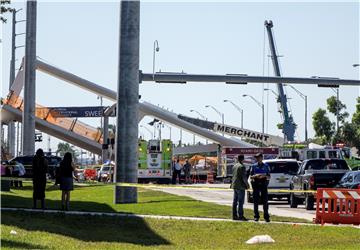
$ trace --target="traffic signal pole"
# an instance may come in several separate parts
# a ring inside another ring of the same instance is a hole
[[[23,121],[22,132],[22,154],[27,155],[33,155],[35,151],[35,114],[36,76],[36,30],[37,8],[37,2],[34,0],[28,0],[27,5],[26,12],[27,10],[26,19],[26,33],[25,56],[25,70],[24,93],[24,108],[22,120]]]
[[[121,183],[137,183],[138,151],[138,138],[139,94],[139,40],[140,18],[140,2],[138,1],[121,1],[120,12],[120,26],[118,79],[117,94],[117,106],[116,110],[117,114],[116,126],[117,130],[115,142],[115,147],[116,153],[115,158],[116,165],[115,169],[116,173],[115,200],[115,204],[122,203],[137,203],[137,188],[121,186]]]

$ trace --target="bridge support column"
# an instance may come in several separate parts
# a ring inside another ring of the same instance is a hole
[[[116,132],[115,147],[116,153],[115,157],[116,161],[116,180],[117,184],[122,183],[137,183],[138,149],[138,137],[139,81],[139,34],[140,2],[138,1],[121,1],[120,14],[120,26],[118,79],[117,98],[117,113]],[[125,187],[116,185],[115,190],[115,203],[137,203],[137,187]]]

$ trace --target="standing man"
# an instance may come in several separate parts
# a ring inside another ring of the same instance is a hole
[[[185,165],[184,163],[183,169],[185,177],[185,184],[190,184],[191,182],[190,173],[191,169],[191,165],[187,159]]]
[[[234,165],[232,173],[233,173],[232,178],[231,188],[234,189],[234,194],[232,210],[233,212],[233,220],[237,220],[246,221],[248,220],[244,217],[243,211],[243,207],[245,196],[245,190],[249,188],[249,185],[247,179],[245,166],[243,164],[244,159],[244,155],[238,155],[237,160],[238,162]]]
[[[181,174],[182,165],[180,163],[178,158],[175,164],[173,169],[172,184],[176,184],[176,180],[178,177],[179,181],[179,185],[180,184],[180,180]]]
[[[259,215],[258,206],[260,201],[263,203],[264,218],[266,222],[270,222],[270,217],[268,211],[268,192],[267,188],[269,183],[270,177],[270,170],[269,166],[265,163],[263,163],[263,156],[261,152],[255,155],[257,163],[251,167],[250,175],[251,183],[253,191],[254,209],[254,221],[258,221],[260,216]]]

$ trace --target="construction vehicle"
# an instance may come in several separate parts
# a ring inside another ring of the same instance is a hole
[[[280,111],[283,120],[282,129],[286,141],[294,141],[294,137],[296,126],[294,122],[291,114],[290,116],[287,102],[287,98],[284,92],[283,84],[278,82],[277,86],[278,94],[278,99]],[[268,36],[271,55],[275,76],[281,77],[281,75],[279,62],[274,39],[272,30],[273,24],[271,20],[269,21],[265,21],[265,25],[267,32]]]

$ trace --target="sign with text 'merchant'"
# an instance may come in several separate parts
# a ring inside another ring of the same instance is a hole
[[[284,142],[284,138],[267,134],[265,134],[255,131],[245,129],[232,126],[215,123],[214,126],[214,131],[223,133],[231,136],[235,136],[243,138],[261,142],[265,144],[266,145],[282,145]]]

